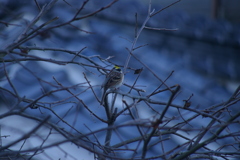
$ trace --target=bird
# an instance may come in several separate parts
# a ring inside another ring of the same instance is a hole
[[[122,84],[124,79],[124,75],[120,67],[118,66],[116,64],[108,74],[106,74],[106,77],[101,87],[102,90],[103,88],[103,93],[101,101],[101,104],[102,106],[106,95],[106,91],[109,89],[111,89],[111,90],[119,88]]]

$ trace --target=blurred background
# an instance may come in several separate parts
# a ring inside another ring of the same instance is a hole
[[[167,82],[169,86],[180,84],[183,89],[176,104],[183,104],[182,100],[186,99],[193,94],[192,105],[204,108],[227,100],[238,86],[240,81],[240,0],[182,0],[153,17],[146,26],[155,28],[176,29],[176,31],[159,30],[161,31],[144,29],[135,46],[148,45],[137,49],[134,53],[164,81],[174,70],[174,72]],[[82,29],[82,31],[70,26],[59,28],[42,33],[35,38],[23,44],[23,46],[29,46],[59,48],[76,51],[80,51],[84,47],[88,47],[81,53],[86,56],[93,56],[100,55],[103,59],[113,55],[111,62],[124,66],[128,52],[125,48],[130,48],[133,41],[136,23],[139,28],[147,16],[149,0],[120,0],[108,9],[93,16],[73,23],[77,27]],[[70,64],[64,66],[43,62],[25,61],[20,63],[9,63],[6,68],[13,83],[21,96],[31,99],[37,98],[45,91],[52,90],[52,86],[39,81],[36,76],[54,84],[53,76],[65,86],[75,85],[86,81],[81,73],[85,71],[99,98],[101,94],[100,85],[105,77],[92,68],[89,73],[82,66]],[[26,26],[39,12],[34,1],[24,0],[0,0],[0,45],[2,50],[9,45],[23,30]],[[84,1],[67,0],[68,4],[63,1],[58,1],[54,8],[36,24],[41,24],[50,18],[59,17],[56,23],[63,23],[71,18]],[[64,118],[83,133],[88,132],[79,119],[84,119],[84,124],[97,128],[105,127],[103,124],[93,123],[93,117],[83,110],[79,104],[73,104],[77,109],[68,113],[70,114]],[[149,80],[152,76],[145,67],[137,85],[148,93],[159,85],[157,81],[152,80],[150,85]],[[55,52],[33,50],[30,54],[52,59],[65,60],[70,60],[72,55]],[[100,115],[105,116],[104,110],[99,110],[99,103],[90,96],[92,94],[89,90],[79,96]],[[16,105],[17,100],[3,90],[0,90],[0,105],[10,108]],[[102,7],[112,1],[104,1],[92,0],[85,6],[83,12],[79,15],[84,15]],[[152,0],[152,9],[158,10],[167,6],[175,1]],[[1,65],[0,80],[0,86],[7,89],[12,90],[11,86],[6,79],[3,65]],[[46,97],[43,101],[52,102],[66,98],[67,94],[62,92]],[[53,115],[52,121],[59,121],[55,116],[43,109],[39,112],[28,108],[27,113],[41,117],[45,117],[48,113]],[[63,104],[54,108],[57,114],[64,116],[71,106]],[[124,83],[131,85],[136,76],[131,70],[126,74]],[[143,67],[139,62],[132,58],[128,67],[137,68]],[[163,101],[167,101],[170,95],[164,94],[159,98]],[[142,117],[147,118],[152,117],[151,113],[144,112]],[[48,1],[46,0],[38,0],[40,7]],[[83,88],[76,88],[75,93],[83,92]],[[94,59],[99,65],[106,66],[101,61]],[[12,56],[4,56],[5,60],[12,59]],[[121,90],[128,91],[124,85]],[[58,123],[67,128],[66,124]],[[77,59],[81,62],[87,62],[81,59]],[[6,25],[6,22],[15,25]],[[27,105],[23,103],[19,106]]]
[[[240,26],[239,1],[235,0],[230,1],[224,0],[205,0],[201,1],[193,0],[183,0],[172,6],[153,17],[147,24],[147,26],[158,28],[177,29],[176,31],[158,31],[144,29],[136,45],[148,44],[148,46],[141,48],[135,52],[150,66],[154,69],[158,70],[160,76],[163,79],[169,75],[171,71],[175,71],[170,80],[175,84],[180,83],[183,89],[193,93],[204,101],[197,98],[196,101],[213,104],[221,100],[225,100],[234,90],[239,83],[240,77],[240,66],[239,62],[240,58]],[[73,24],[82,29],[90,32],[90,34],[85,33],[70,27],[69,26],[51,31],[42,33],[36,38],[24,44],[25,46],[56,47],[72,50],[81,50],[84,46],[89,48],[83,53],[86,55],[99,55],[106,59],[109,56],[114,56],[112,61],[120,65],[124,65],[126,59],[127,53],[126,47],[130,48],[131,44],[128,40],[132,41],[134,37],[135,25],[135,15],[137,12],[139,27],[147,15],[149,1],[145,0],[140,1],[136,0],[131,1],[121,0],[110,8],[96,15]],[[23,30],[26,25],[38,12],[35,2],[12,0],[14,1],[1,0],[1,12],[0,16],[1,20],[0,26],[1,32],[0,39],[2,49],[13,41],[16,36]],[[83,1],[70,1],[68,6],[65,2],[59,1],[58,6],[52,9],[44,19],[56,16],[60,17],[58,22],[63,22],[70,19],[70,18],[76,10],[76,6],[80,6]],[[81,73],[81,68],[79,71],[67,70],[68,67],[57,66],[55,67],[46,67],[42,77],[48,76],[48,72],[55,69],[68,75],[70,81],[76,84],[82,78],[76,72]],[[97,9],[107,4],[111,1],[100,2],[96,1],[90,1],[85,7],[84,12],[88,13]],[[160,1],[152,0],[152,9],[158,10],[163,8],[174,2],[174,0],[164,1]],[[15,76],[19,73],[11,71],[19,84],[22,80],[18,79],[26,76],[22,74]],[[141,67],[136,61],[132,60],[129,67]],[[42,0],[37,2],[41,5],[45,4],[47,1]],[[7,27],[4,21],[18,25],[11,25]],[[43,63],[40,70],[41,70],[47,65],[53,65]],[[63,56],[56,53],[52,53],[55,57]],[[215,98],[215,93],[219,93]],[[43,55],[48,57],[50,54]],[[54,71],[56,75],[59,72]]]

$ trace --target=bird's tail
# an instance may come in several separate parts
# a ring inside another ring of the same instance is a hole
[[[106,94],[106,89],[103,89],[103,92],[101,100],[101,105],[105,104],[104,103],[104,101]]]

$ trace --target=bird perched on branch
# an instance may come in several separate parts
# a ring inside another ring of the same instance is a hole
[[[120,67],[116,65],[115,65],[111,71],[107,74],[105,79],[101,87],[102,89],[103,87],[103,93],[101,101],[101,104],[102,106],[106,95],[106,91],[109,89],[111,89],[111,90],[119,88],[122,84],[124,77],[124,75]]]

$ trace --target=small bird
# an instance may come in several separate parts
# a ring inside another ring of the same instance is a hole
[[[116,65],[115,65],[111,71],[107,74],[105,79],[101,87],[102,89],[103,87],[103,93],[101,101],[101,105],[103,105],[104,99],[106,95],[106,91],[109,89],[115,89],[119,88],[122,84],[124,77],[124,75],[120,67]]]

